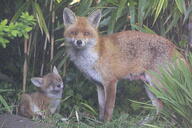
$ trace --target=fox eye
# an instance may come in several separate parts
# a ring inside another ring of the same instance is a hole
[[[77,35],[79,33],[75,31],[71,31],[70,34],[75,35]]]
[[[84,32],[84,36],[89,36],[90,34],[90,32]]]
[[[59,88],[62,86],[59,84],[56,86]]]

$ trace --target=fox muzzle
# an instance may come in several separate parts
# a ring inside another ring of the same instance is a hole
[[[79,48],[83,47],[85,45],[84,41],[80,40],[76,40],[75,42],[75,46]]]
[[[80,49],[84,48],[86,44],[86,41],[85,40],[70,38],[66,38],[66,40],[73,48]]]
[[[83,48],[89,47],[95,45],[96,41],[93,39],[78,39],[70,38],[66,38],[66,40],[69,44],[70,45],[74,48],[77,49],[85,49]]]

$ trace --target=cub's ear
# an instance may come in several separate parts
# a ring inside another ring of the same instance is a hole
[[[31,77],[31,82],[37,87],[41,87],[43,84],[43,78],[39,77],[33,77],[32,79]]]
[[[96,28],[99,26],[100,21],[102,14],[101,15],[101,10],[97,10],[95,11],[88,16],[88,20],[91,25]]]
[[[71,10],[68,8],[64,8],[63,15],[63,19],[65,27],[70,26],[68,25],[72,24],[76,22],[76,17],[72,10]]]
[[[59,74],[59,73],[56,67],[54,65],[53,69],[53,73],[57,74],[58,76]]]

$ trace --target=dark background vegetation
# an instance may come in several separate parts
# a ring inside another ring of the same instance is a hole
[[[32,30],[28,32],[28,36],[16,36],[11,38],[5,35],[3,37],[9,40],[9,44],[7,42],[4,48],[2,44],[6,43],[1,40],[0,46],[0,114],[9,111],[16,113],[20,95],[22,91],[31,92],[35,90],[30,81],[30,78],[34,76],[40,76],[49,72],[54,64],[55,64],[66,82],[61,110],[61,114],[68,117],[74,110],[86,115],[96,117],[98,112],[97,103],[97,95],[95,85],[85,78],[69,60],[66,55],[63,35],[64,29],[62,14],[65,7],[70,7],[78,16],[86,16],[96,9],[102,9],[103,16],[100,24],[99,31],[101,35],[109,34],[125,30],[136,30],[151,33],[156,33],[167,38],[176,44],[182,53],[188,50],[188,41],[190,37],[190,31],[189,26],[190,20],[190,15],[192,11],[192,4],[191,0],[102,0],[81,0],[75,3],[74,1],[70,0],[1,0],[0,7],[0,22],[7,18],[8,22],[7,25],[17,22],[22,14],[22,12],[28,12],[35,20],[35,25],[32,25]],[[148,110],[143,108],[142,105],[130,101],[129,99],[148,103],[148,98],[147,98],[143,88],[143,83],[140,81],[120,81],[118,85],[116,105],[114,118],[118,117],[120,113],[127,113],[135,115],[148,112]],[[0,37],[3,35],[0,32]]]

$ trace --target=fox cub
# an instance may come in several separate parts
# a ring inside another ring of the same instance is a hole
[[[45,75],[42,77],[35,77],[31,78],[31,82],[37,87],[39,88],[39,91],[29,94],[22,94],[21,99],[21,101],[19,107],[19,114],[21,115],[29,118],[38,117],[44,118],[50,114],[52,114],[56,112],[59,108],[60,102],[62,97],[63,87],[64,87],[62,79],[57,70],[55,66],[52,73],[49,73]]]
[[[140,79],[148,83],[152,86],[157,86],[152,83],[155,79],[148,71],[158,71],[158,65],[164,66],[168,63],[172,63],[175,55],[181,56],[176,49],[176,46],[170,41],[160,36],[153,34],[149,34],[136,31],[127,31],[119,32],[114,34],[102,36],[98,33],[97,29],[102,15],[100,10],[97,10],[91,14],[87,17],[82,17],[76,16],[69,8],[65,8],[63,13],[63,17],[65,29],[64,36],[67,44],[67,52],[70,58],[74,63],[86,76],[97,84],[97,88],[99,105],[99,118],[102,120],[110,120],[112,117],[113,109],[115,104],[116,94],[116,85],[119,79]],[[155,97],[153,93],[150,92],[146,85],[145,87],[146,91],[153,104],[157,109],[157,113],[162,108],[162,104],[160,100]]]

